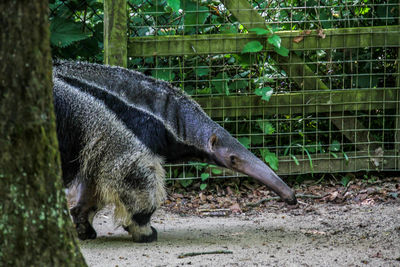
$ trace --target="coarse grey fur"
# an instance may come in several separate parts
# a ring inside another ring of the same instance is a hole
[[[56,113],[58,117],[63,116],[63,119],[57,119],[58,133],[69,130],[73,127],[79,128],[82,133],[84,147],[76,160],[80,161],[80,169],[75,182],[79,184],[90,184],[95,185],[96,189],[94,193],[97,200],[96,207],[98,209],[107,204],[115,204],[115,219],[119,224],[127,227],[139,233],[130,233],[139,236],[141,231],[148,233],[151,228],[147,224],[142,230],[132,219],[132,215],[139,213],[150,213],[159,207],[165,197],[164,181],[165,175],[162,165],[163,159],[148,150],[122,122],[99,101],[93,97],[54,77],[54,96]],[[88,215],[90,220],[95,211],[90,210]],[[131,183],[123,182],[128,178]]]
[[[204,151],[211,134],[218,132],[222,135],[227,135],[226,131],[218,124],[211,120],[204,112],[198,104],[185,93],[177,88],[173,87],[169,83],[146,76],[139,72],[115,66],[108,66],[83,62],[58,61],[53,68],[53,75],[61,79],[69,78],[108,92],[117,96],[127,104],[143,111],[149,114],[161,122],[178,141],[195,147],[200,150]],[[203,128],[199,132],[199,127]]]
[[[151,215],[159,206],[165,195],[165,191],[163,187],[164,171],[160,165],[164,162],[184,161],[190,159],[205,161],[242,172],[264,183],[277,193],[289,204],[296,204],[295,194],[269,167],[245,148],[223,128],[208,117],[198,104],[183,92],[167,83],[146,76],[138,72],[121,68],[81,62],[55,61],[53,67],[53,79],[55,86],[55,104],[57,117],[59,140],[64,139],[64,150],[70,150],[65,145],[72,143],[65,132],[70,127],[63,127],[65,112],[63,105],[67,106],[78,120],[70,125],[81,127],[80,131],[84,133],[83,147],[80,152],[79,161],[79,174],[73,177],[81,190],[79,203],[71,212],[77,224],[78,235],[81,227],[84,239],[90,236],[90,218],[99,206],[96,202],[116,204],[117,209],[117,217],[121,223],[131,234],[135,241],[152,241],[156,239],[156,230],[150,226],[149,220]],[[158,130],[152,135],[149,125],[154,125]],[[64,182],[69,183],[71,179],[64,175]],[[65,98],[68,103],[56,104]],[[76,168],[64,167],[62,171]]]

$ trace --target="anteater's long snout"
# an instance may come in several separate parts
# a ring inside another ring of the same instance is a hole
[[[276,193],[287,203],[291,205],[297,204],[297,200],[294,191],[290,188],[288,186],[285,182],[280,179],[278,175],[259,159],[255,157],[251,161],[244,163],[239,171],[263,183],[264,184]]]

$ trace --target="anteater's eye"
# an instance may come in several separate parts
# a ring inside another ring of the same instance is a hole
[[[232,155],[231,154],[230,159],[231,165],[236,165],[237,161],[237,160],[236,156]]]

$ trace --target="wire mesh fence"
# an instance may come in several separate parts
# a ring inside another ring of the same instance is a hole
[[[399,110],[398,58],[399,36],[399,10],[397,1],[199,1],[181,1],[178,8],[171,7],[164,1],[129,1],[129,33],[131,37],[128,47],[129,66],[150,75],[166,80],[183,89],[197,100],[214,119],[227,129],[255,154],[263,158],[281,174],[293,174],[339,172],[351,172],[363,170],[399,170],[398,152]],[[200,177],[203,172],[218,177],[219,172],[205,165],[182,165],[181,169],[171,168],[171,177],[191,178]],[[286,57],[278,54],[269,40],[275,34],[281,37],[281,45],[290,51]],[[261,48],[257,53],[243,53],[245,45],[257,41]],[[237,174],[223,173],[224,177]]]
[[[104,10],[102,1],[84,0],[49,0],[49,13],[51,36],[51,41],[53,57],[71,59],[84,60],[94,62],[103,62],[103,20]]]
[[[194,1],[128,0],[128,67],[169,82],[185,91],[195,99],[215,121],[219,123],[255,154],[262,158],[281,175],[373,171],[395,171],[400,169],[400,81],[399,74],[400,48],[399,6],[397,0],[347,1],[339,0],[313,1],[246,1],[212,0]],[[239,174],[201,163],[167,165],[169,179],[179,179],[183,185],[190,184],[194,178],[205,180],[211,177],[237,177]],[[101,27],[102,8],[92,11],[80,8],[80,12],[69,15],[86,27]],[[93,24],[86,19],[89,13],[92,17],[99,16],[99,20]],[[68,1],[55,1],[66,5]],[[98,1],[81,1],[89,4]],[[98,47],[103,48],[98,40]]]

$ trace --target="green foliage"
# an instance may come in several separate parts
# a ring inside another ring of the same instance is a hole
[[[345,187],[347,187],[348,186],[350,181],[351,181],[351,177],[349,176],[343,176],[340,182],[341,182],[341,184]]]
[[[300,164],[298,160],[295,155],[291,154],[290,155],[290,156],[293,160],[298,167]]]
[[[278,55],[288,56],[289,50],[281,46],[281,40],[276,30],[311,30],[350,27],[364,27],[382,25],[397,25],[396,17],[399,13],[398,0],[355,1],[350,4],[337,0],[332,1],[307,1],[307,9],[299,1],[250,1],[255,9],[268,11],[263,14],[267,24],[280,26],[248,29],[250,34],[266,41],[255,41],[246,45],[241,53],[233,54],[216,54],[202,55],[138,57],[129,59],[129,67],[170,82],[184,89],[188,94],[202,97],[206,97],[218,94],[243,97],[254,94],[261,97],[262,101],[269,101],[273,93],[301,93],[302,88],[288,78],[290,74],[282,70],[273,55],[262,52],[265,45],[273,46]],[[237,117],[224,116],[221,122],[227,130],[240,136],[239,141],[259,156],[267,155],[263,147],[279,147],[273,152],[280,156],[287,156],[297,165],[301,164],[299,155],[305,155],[312,170],[314,165],[311,155],[323,153],[327,153],[333,158],[343,158],[348,162],[349,158],[345,151],[354,151],[356,146],[345,141],[341,144],[337,141],[346,138],[338,131],[332,131],[332,122],[322,116],[298,114],[282,114],[280,107],[276,107],[277,115],[241,117],[239,111]],[[177,0],[149,1],[129,0],[129,32],[129,37],[139,37],[157,35],[185,35],[231,33],[247,33],[246,29],[218,2],[207,0],[203,1]],[[394,80],[384,79],[386,73],[396,73],[397,48],[372,48],[358,49],[322,49],[311,51],[292,51],[308,64],[313,72],[334,89],[396,87]],[[52,39],[53,55],[59,57],[102,62],[103,36],[102,8],[103,3],[99,1],[54,0],[51,6],[50,21],[65,20],[66,24],[52,38],[66,38],[59,43]],[[360,111],[356,114],[364,124],[376,129],[370,134],[377,140],[393,140],[393,133],[389,131],[382,133],[378,129],[388,128],[393,122],[382,118],[379,109],[366,114]],[[221,169],[207,165],[195,165],[186,166],[184,171],[180,168],[175,168],[169,176],[185,178],[183,185],[188,186],[193,183],[192,177],[202,178],[200,174],[221,175]],[[200,188],[207,186],[209,177],[200,183]],[[372,115],[377,118],[368,122],[367,115]]]
[[[207,180],[210,176],[210,174],[208,173],[202,173],[201,175],[201,179],[203,182]]]
[[[207,183],[205,183],[210,176],[210,174],[208,173],[202,173],[201,175],[201,179],[202,183],[200,185],[200,189],[203,190],[207,187]]]
[[[281,39],[278,35],[274,34],[269,37],[268,38],[268,43],[269,43],[275,47],[279,49],[280,47],[281,49]]]
[[[248,32],[254,32],[258,35],[265,35],[269,33],[271,33],[270,30],[262,28],[253,28],[248,30],[250,31]]]
[[[263,48],[263,47],[259,41],[252,41],[248,43],[243,47],[242,53],[253,53],[261,51]]]
[[[206,183],[202,183],[200,186],[200,190],[202,190],[206,189],[207,185]]]
[[[267,135],[271,134],[275,132],[275,128],[273,126],[270,122],[259,119],[258,121],[257,119],[257,123],[259,127],[262,131],[263,133]]]
[[[205,20],[207,19],[210,14],[208,8],[202,5],[201,4],[200,2],[187,0],[181,0],[181,7],[183,7],[184,13],[184,17],[185,33],[194,33],[197,27],[203,29],[204,27]]]
[[[336,140],[333,140],[329,147],[329,150],[333,152],[337,152],[340,151],[340,142]]]
[[[52,45],[58,47],[63,48],[68,46],[77,41],[83,40],[89,38],[89,34],[82,32],[80,24],[63,18],[54,18],[51,22],[50,26],[51,36],[50,40]]]
[[[180,184],[185,188],[186,188],[192,184],[193,182],[193,180],[191,179],[184,179],[183,177],[179,177],[182,179],[179,179]]]
[[[211,80],[211,83],[213,87],[218,93],[223,94],[229,95],[230,94],[228,85],[229,77],[227,73],[223,72],[218,74],[217,74],[215,78]]]
[[[216,175],[218,175],[222,174],[222,173],[221,169],[217,168],[214,168],[217,166],[211,165],[209,166],[214,166],[211,170],[212,173]]]
[[[287,48],[280,46],[282,47],[276,48],[278,47],[274,47],[274,51],[280,55],[282,56],[286,56],[285,57],[289,55],[289,50]]]
[[[209,74],[209,68],[206,66],[198,66],[195,71],[197,76],[204,76]]]
[[[238,140],[244,147],[248,149],[250,146],[250,139],[246,137],[242,137],[238,138]]]
[[[255,90],[255,94],[259,96],[261,96],[262,100],[269,101],[273,93],[273,89],[272,88],[268,86],[269,87],[258,88]]]
[[[102,51],[103,47],[103,3],[95,0],[85,1],[75,1],[71,0],[67,1],[55,0],[50,2],[50,37],[53,57],[61,58],[85,60],[95,62],[103,62],[103,55]]]
[[[158,79],[164,80],[166,81],[170,81],[174,79],[175,77],[175,73],[170,69],[157,69],[152,71],[152,76]]]
[[[168,6],[170,6],[174,12],[178,12],[180,8],[181,5],[180,0],[167,0]]]
[[[261,154],[263,158],[269,165],[273,170],[277,171],[278,169],[278,157],[273,153],[268,150],[268,148],[265,148],[261,150]]]

